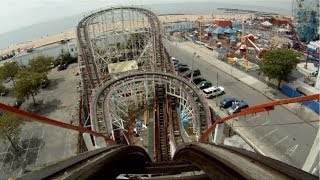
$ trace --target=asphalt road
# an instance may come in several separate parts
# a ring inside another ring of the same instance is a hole
[[[316,119],[302,119],[297,116],[288,110],[281,106],[277,106],[274,111],[261,113],[244,117],[240,117],[238,121],[235,121],[234,126],[242,127],[242,131],[246,134],[247,138],[252,142],[267,156],[271,157],[300,168],[302,167],[313,143],[314,139],[316,135],[318,126],[316,125],[318,122],[311,123],[306,121],[314,120]],[[179,61],[188,65],[191,70],[192,60],[194,58],[194,68],[200,70],[203,76],[215,85],[224,86],[226,94],[208,101],[213,101],[217,103],[221,100],[227,97],[234,97],[246,101],[249,105],[256,105],[268,102],[271,102],[267,97],[219,69],[219,67],[215,67],[201,59],[209,57],[201,54],[200,50],[195,49],[190,51],[183,43],[177,43],[164,40],[164,44],[170,55],[180,60]],[[192,56],[194,52],[200,54],[200,58]]]
[[[22,174],[22,169],[31,170],[38,166],[62,160],[77,154],[78,132],[65,129],[32,121],[25,121],[22,125],[21,133],[14,138],[16,143],[15,144],[20,147],[20,153],[14,153],[13,147],[11,145],[7,140],[3,141],[0,141],[0,179],[8,179],[8,177],[16,177]],[[79,76],[74,76],[77,70],[77,64],[70,64],[67,70],[57,71],[56,68],[51,70],[48,75],[49,81],[49,86],[42,90],[35,97],[38,106],[34,106],[31,98],[22,104],[21,109],[64,122],[69,123],[77,112],[76,108],[78,101],[78,97],[77,87],[79,80]],[[12,105],[15,99],[12,95],[8,95],[8,96],[0,98],[1,103]],[[5,86],[12,87],[12,81]]]

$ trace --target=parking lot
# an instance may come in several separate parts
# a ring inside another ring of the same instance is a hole
[[[25,172],[35,169],[40,166],[53,162],[62,160],[72,156],[76,155],[77,151],[78,132],[73,131],[31,121],[23,121],[25,122],[21,125],[22,129],[21,133],[14,138],[15,145],[17,150],[6,140],[0,142],[0,179],[6,179],[9,177],[16,177],[22,174],[24,169]],[[78,111],[79,94],[77,88],[79,83],[80,77],[75,75],[77,71],[77,64],[70,64],[66,70],[59,71],[55,68],[51,70],[48,75],[49,81],[49,86],[41,90],[35,97],[37,105],[34,105],[31,97],[22,104],[21,109],[64,122],[68,123],[72,122],[75,123],[77,122],[76,118]],[[7,96],[0,98],[1,103],[12,105],[15,99],[11,93]],[[12,86],[12,82],[6,84],[7,88]]]

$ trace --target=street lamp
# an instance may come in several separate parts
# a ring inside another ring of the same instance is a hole
[[[194,71],[194,57],[196,56],[196,52],[193,53],[192,61],[191,74],[190,82],[192,82]]]

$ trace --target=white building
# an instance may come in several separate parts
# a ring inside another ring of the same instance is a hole
[[[310,49],[314,50],[318,55],[318,60],[319,62],[320,52],[320,41],[311,41],[307,47]],[[316,89],[320,90],[320,73],[318,73],[316,81],[315,86]],[[318,69],[319,71],[319,66]]]
[[[50,44],[36,48],[31,52],[27,52],[25,51],[9,59],[0,62],[0,64],[2,64],[9,61],[16,61],[20,66],[27,65],[28,65],[29,61],[32,59],[41,55],[46,56],[50,56],[54,58],[58,58],[62,53],[66,53],[69,52],[72,57],[78,57],[78,51],[76,42],[76,38],[71,40],[64,43],[59,42],[51,44]]]
[[[193,22],[189,21],[177,21],[179,22],[162,23],[162,27],[164,35],[165,34],[169,34],[170,32],[181,31],[190,30],[194,28],[195,28],[195,24]]]

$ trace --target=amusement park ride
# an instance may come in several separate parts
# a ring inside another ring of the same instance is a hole
[[[315,45],[315,43],[307,45],[306,43],[319,39],[319,32],[320,10],[319,6],[320,2],[317,0],[293,0],[292,3],[292,12],[294,17],[293,21],[289,18],[285,18],[281,19],[282,23],[288,25],[290,29],[290,33],[292,38],[292,47],[297,50],[301,51],[307,54],[306,63],[305,69],[307,68],[307,64],[310,59],[318,59],[319,62],[320,52],[319,43]],[[228,55],[229,58],[233,58],[236,51],[240,50],[240,52],[243,56],[245,60],[246,70],[249,66],[249,57],[248,53],[249,53],[248,47],[253,47],[257,54],[257,59],[261,60],[263,53],[269,49],[260,48],[254,44],[256,39],[254,35],[250,34],[248,35],[243,35],[240,43],[235,50],[229,52]],[[318,68],[318,64],[315,64]],[[244,28],[242,31],[244,32]]]
[[[160,23],[156,14],[146,9],[135,7],[118,7],[98,11],[86,17],[78,23],[77,32],[80,54],[79,59],[82,81],[82,94],[81,113],[79,117],[80,125],[76,126],[20,110],[0,103],[0,110],[20,117],[24,120],[31,120],[59,127],[81,132],[83,136],[88,135],[93,148],[88,151],[71,158],[44,167],[24,175],[21,179],[114,179],[121,175],[125,178],[143,179],[150,179],[156,177],[160,179],[300,179],[318,179],[315,176],[281,162],[261,155],[236,148],[213,144],[212,137],[215,126],[235,117],[274,110],[274,106],[312,100],[319,100],[319,94],[268,102],[264,104],[252,106],[239,112],[218,120],[213,117],[207,102],[197,87],[184,78],[175,74],[174,66],[162,42]],[[132,126],[135,119],[133,112],[146,106],[150,107],[153,114],[148,125],[150,129],[151,153],[147,153],[145,149],[132,143],[126,135],[128,125]],[[257,53],[257,58],[261,58],[266,49],[257,47],[254,43],[255,39],[253,35],[248,35],[243,37],[241,44],[235,48],[245,54],[246,63],[248,64],[248,47],[253,47]],[[139,68],[117,74],[110,73],[107,67],[111,64],[136,60]],[[193,124],[193,133],[196,138],[185,141],[183,134],[186,130],[182,128],[181,121],[188,118]],[[120,36],[131,37],[131,44],[122,46],[120,37],[119,44],[106,46],[110,41]],[[119,23],[114,23],[116,19],[120,20]],[[228,56],[234,56],[232,52]]]
[[[248,70],[249,66],[249,47],[253,47],[257,54],[257,59],[260,60],[261,60],[263,53],[267,51],[267,49],[261,48],[258,47],[254,42],[256,39],[254,35],[250,34],[249,35],[243,36],[242,39],[241,43],[236,47],[236,49],[229,52],[227,57],[229,58],[233,58],[235,53],[239,50],[241,55],[244,55],[245,63],[246,70]]]

